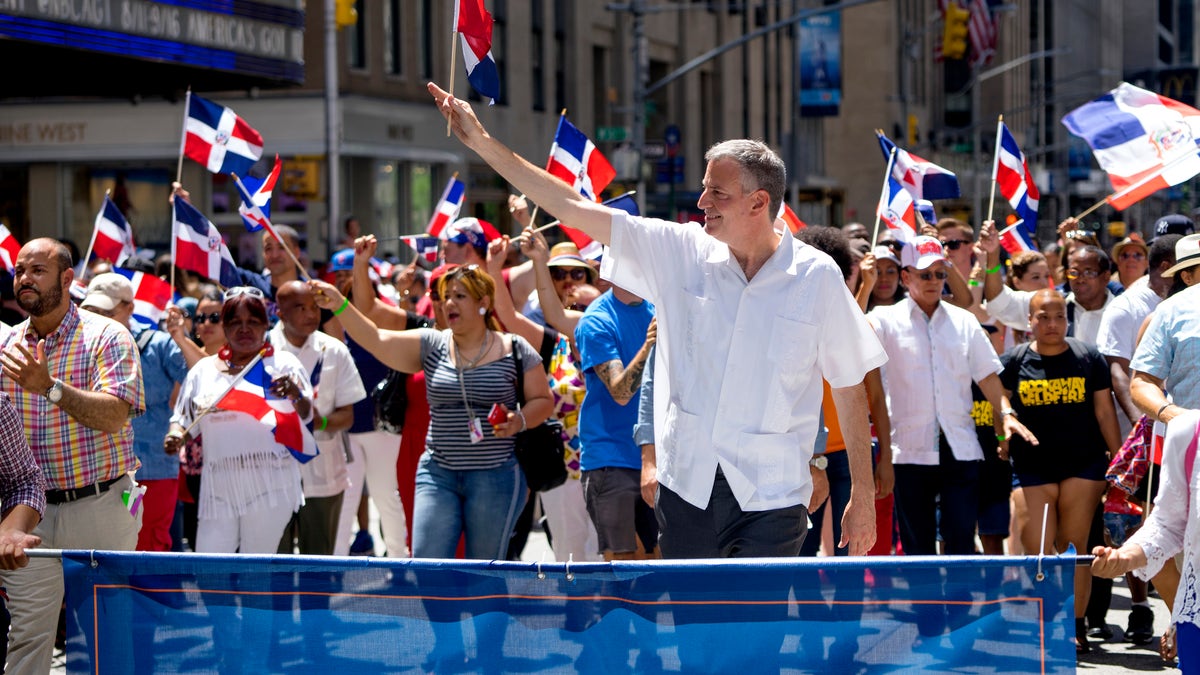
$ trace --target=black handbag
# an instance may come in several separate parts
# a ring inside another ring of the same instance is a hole
[[[525,476],[527,485],[531,492],[547,491],[562,485],[569,476],[565,462],[565,444],[563,438],[563,426],[558,419],[551,417],[541,424],[515,435],[515,454]],[[517,371],[517,400],[520,405],[524,405],[524,370],[518,348],[513,344],[512,355]]]
[[[372,392],[374,404],[374,422],[377,430],[398,434],[402,433],[407,405],[407,397],[406,386],[409,375],[395,370],[389,370],[388,375],[376,385]]]

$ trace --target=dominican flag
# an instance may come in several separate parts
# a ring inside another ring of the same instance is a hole
[[[210,172],[223,174],[244,173],[263,155],[263,140],[260,134],[230,109],[197,96],[189,92],[187,96],[187,109],[181,153],[205,166]]]
[[[890,157],[892,149],[896,149],[895,159],[892,170],[892,176],[916,199],[934,200],[956,198],[960,196],[959,184],[955,174],[946,169],[897,147],[882,131],[876,131],[885,161]]]
[[[590,260],[598,260],[602,258],[607,247],[594,240],[582,231],[564,225],[559,221],[555,221],[560,229],[580,252],[581,257]],[[640,210],[634,196],[637,191],[630,191],[621,195],[605,200],[603,204],[612,208],[621,210],[635,216],[640,215]]]
[[[1121,210],[1159,190],[1182,183],[1200,173],[1200,157],[1197,140],[1200,136],[1200,111],[1185,104],[1123,82],[1114,90],[1073,110],[1061,122],[1074,134],[1087,142],[1101,167],[1107,172],[1115,192],[1106,199],[1114,208]]]
[[[599,195],[616,176],[615,170],[608,161],[598,150],[589,138],[575,127],[562,115],[560,119],[548,161],[547,171],[562,180],[588,198],[594,201],[600,201]]]
[[[997,185],[1002,195],[1008,200],[1019,219],[1023,220],[1031,233],[1036,231],[1037,215],[1039,200],[1039,193],[1028,168],[1027,161],[1005,124],[1001,120],[998,124],[996,151],[994,161],[992,179]]]
[[[15,238],[5,225],[0,224],[0,264],[10,273],[15,271],[15,262],[21,247]]]
[[[123,215],[107,195],[95,220],[91,246],[91,259],[106,260],[114,264],[120,264],[135,253],[135,247],[132,228]]]
[[[914,199],[910,193],[893,178],[889,177],[887,189],[882,195],[878,207],[878,214],[881,219],[895,235],[897,240],[904,242],[911,241],[916,235],[916,211]]]
[[[113,271],[129,279],[133,289],[134,299],[134,309],[132,319],[136,322],[153,329],[157,329],[166,312],[168,305],[174,296],[169,283],[153,275],[120,267],[114,267]]]
[[[778,217],[783,219],[790,231],[793,235],[807,227],[807,224],[799,218],[786,202],[783,202]]]
[[[477,93],[490,99],[489,105],[494,104],[496,99],[500,97],[500,84],[497,65],[491,53],[493,18],[485,9],[483,0],[457,0],[455,6],[455,28],[462,36],[462,46],[468,81]]]
[[[264,219],[270,219],[270,202],[274,188],[281,172],[281,163],[278,155],[276,155],[273,169],[266,178],[259,178],[252,176],[245,176],[241,181],[246,191],[250,193],[250,206],[246,203],[244,199],[238,210],[248,231],[253,232],[260,231],[264,227],[251,216],[251,206],[257,206]]]
[[[174,203],[174,221],[173,256],[175,264],[181,268],[203,276],[228,288],[240,285],[240,280],[235,263],[217,228],[185,199],[175,198]]]
[[[263,230],[270,234],[274,239],[282,244],[282,240],[273,227],[269,219],[260,206],[255,202],[253,197],[238,175],[235,172],[232,176],[242,202],[238,209],[249,230],[252,223],[254,227],[249,231],[256,231]]]
[[[456,220],[464,202],[465,190],[465,184],[454,175],[450,178],[427,227],[427,233],[432,237],[437,238],[448,223]]]
[[[246,413],[272,429],[276,442],[286,447],[297,461],[305,463],[317,456],[318,452],[314,439],[302,422],[291,401],[286,398],[274,396],[270,391],[272,379],[261,358],[214,407],[220,409]]]
[[[409,236],[400,236],[401,242],[414,250],[418,256],[431,263],[437,261],[439,239],[437,237],[418,235],[413,235]]]
[[[1024,251],[1036,251],[1030,234],[1026,227],[1023,226],[1021,220],[1001,231],[998,236],[1002,247],[1011,255]]]

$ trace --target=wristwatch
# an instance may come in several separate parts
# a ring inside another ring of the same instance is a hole
[[[52,384],[46,391],[44,395],[52,404],[57,404],[61,401],[63,394],[63,381],[56,379],[54,379]]]
[[[828,459],[823,455],[815,455],[810,461],[810,466],[822,471],[826,470],[828,463]]]
[[[1000,412],[1001,417],[1012,415],[1016,419],[1018,416],[1015,410],[1011,408],[1003,408]]]

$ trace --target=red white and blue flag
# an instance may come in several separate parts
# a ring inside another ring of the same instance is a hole
[[[786,202],[783,202],[778,217],[783,220],[793,235],[801,230],[806,228],[807,224],[799,218]]]
[[[890,157],[893,147],[896,151],[891,175],[916,199],[934,200],[956,198],[960,196],[959,183],[954,173],[944,168],[899,148],[880,131],[876,131],[885,161]]]
[[[1026,227],[1023,226],[1021,220],[1017,222],[1001,231],[998,236],[1001,245],[1011,256],[1023,251],[1033,251],[1037,250],[1034,245],[1029,232]]]
[[[281,162],[277,154],[272,171],[264,179],[248,175],[242,178],[242,184],[246,191],[250,193],[251,204],[247,205],[244,199],[238,210],[248,231],[255,232],[263,229],[263,225],[256,220],[257,213],[261,213],[264,220],[269,219],[270,215],[270,203],[274,188],[281,172]],[[259,211],[251,215],[251,206],[257,206]]]
[[[284,243],[273,227],[267,215],[263,212],[262,207],[255,203],[253,197],[239,176],[233,173],[234,182],[242,203],[239,207],[239,211],[250,232],[262,230],[268,232],[277,242]],[[253,229],[249,228],[253,223]]]
[[[1123,82],[1114,90],[1077,108],[1066,115],[1062,121],[1069,131],[1087,142],[1102,169],[1107,172],[1115,192],[1106,199],[1114,208],[1121,210],[1159,190],[1182,183],[1200,173],[1200,110],[1174,100]]]
[[[450,178],[427,227],[427,232],[429,236],[437,238],[445,227],[456,219],[464,202],[465,194],[465,184],[454,175]]]
[[[0,224],[0,263],[6,271],[11,272],[15,271],[15,262],[21,247],[15,238],[5,225]]]
[[[129,279],[133,290],[134,300],[133,321],[142,324],[148,328],[157,329],[166,312],[167,307],[175,295],[172,290],[169,283],[153,275],[120,267],[114,267],[113,272],[121,275]]]
[[[400,236],[401,242],[414,250],[418,256],[431,263],[437,261],[439,239],[436,237],[421,235],[413,235],[409,236]]]
[[[462,46],[466,71],[468,80],[476,92],[490,99],[489,104],[493,104],[500,96],[500,83],[497,65],[491,52],[493,19],[484,6],[484,0],[457,0],[455,6],[455,15],[454,20],[456,29],[462,36]]]
[[[136,254],[132,228],[126,219],[110,198],[106,195],[101,208],[96,217],[90,250],[91,254],[89,260],[106,260],[116,265],[123,263],[126,258]]]
[[[1030,232],[1036,232],[1037,216],[1040,196],[1027,163],[1027,159],[1004,123],[998,122],[996,151],[992,177],[1001,193],[1009,202],[1019,219],[1023,220]]]
[[[594,201],[600,201],[600,195],[616,176],[615,170],[589,138],[575,127],[562,114],[548,160],[547,171],[565,182],[586,197]],[[563,232],[577,247],[584,258],[594,258],[603,255],[603,246],[579,230],[559,225]]]
[[[262,155],[264,142],[261,135],[231,109],[209,101],[189,92],[187,96],[187,107],[181,153],[205,166],[210,172],[223,174],[247,172]]]
[[[276,442],[286,447],[297,461],[305,463],[317,456],[318,450],[315,441],[289,399],[271,394],[272,378],[267,371],[262,359],[256,362],[227,394],[214,405],[218,409],[242,412],[250,415],[266,426],[271,428]]]
[[[240,280],[235,263],[218,229],[186,200],[177,197],[174,201],[174,230],[172,255],[176,265],[183,269],[199,274],[228,288],[240,285]]]
[[[889,177],[886,190],[882,193],[878,208],[878,214],[887,227],[893,231],[897,240],[904,242],[910,241],[917,235],[915,202],[911,194],[893,178]]]

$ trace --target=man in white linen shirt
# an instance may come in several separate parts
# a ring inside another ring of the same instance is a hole
[[[938,239],[919,235],[903,248],[901,279],[908,290],[908,297],[892,306],[875,308],[868,316],[887,352],[889,361],[883,372],[889,412],[895,480],[895,502],[904,553],[912,555],[936,555],[939,531],[948,555],[966,555],[975,553],[974,537],[978,508],[978,478],[983,456],[974,426],[971,382],[976,382],[1002,420],[1005,438],[1015,432],[1031,439],[1029,432],[1016,418],[998,376],[1003,368],[977,318],[970,312],[941,301],[941,291],[950,270]]]
[[[796,556],[803,540],[812,485],[808,466],[817,433],[823,377],[831,384],[850,459],[853,489],[843,520],[843,545],[848,543],[851,555],[864,555],[874,541],[874,497],[864,375],[887,359],[829,257],[773,229],[785,186],[784,164],[765,145],[751,141],[729,141],[710,149],[699,207],[705,211],[704,228],[630,216],[584,198],[577,190],[526,161],[487,134],[469,106],[431,83],[428,88],[459,138],[518,190],[546,211],[611,247],[601,272],[614,283],[655,303],[658,313],[655,413],[660,544],[665,558]]]

